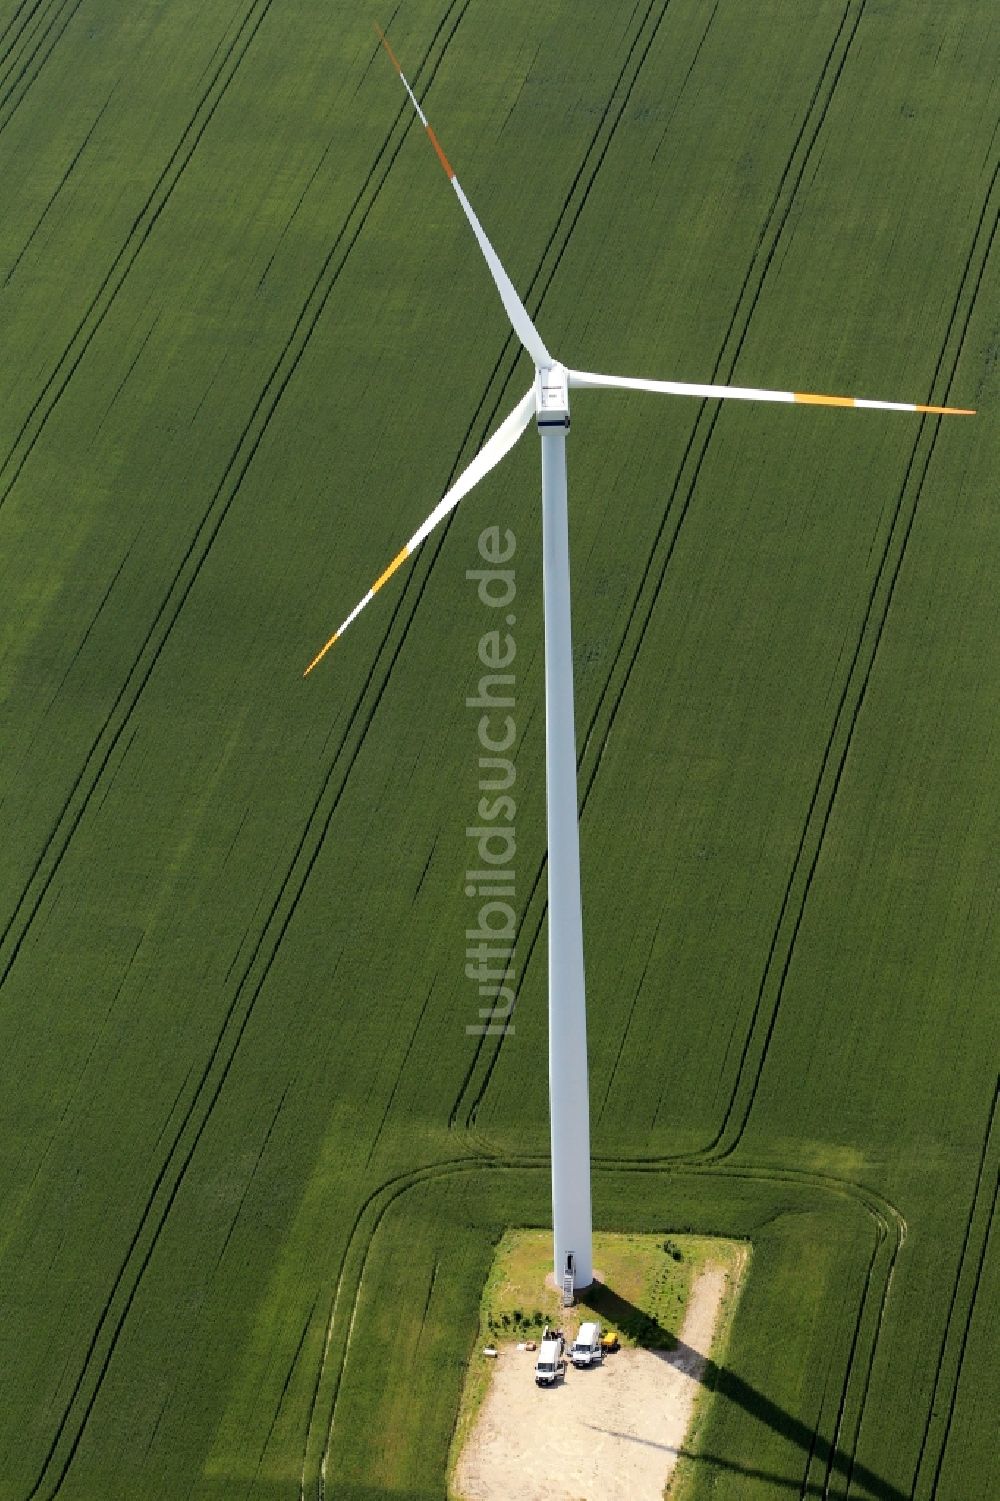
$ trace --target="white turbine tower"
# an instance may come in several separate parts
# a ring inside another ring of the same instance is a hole
[[[578,372],[553,359],[505,271],[459,183],[382,30],[375,29],[406,90],[478,242],[515,333],[536,366],[533,385],[305,670],[307,676],[379,589],[461,499],[510,451],[534,416],[541,440],[545,664],[549,967],[549,1084],[555,1279],[562,1286],[568,1273],[576,1290],[588,1287],[593,1278],[588,1082],[572,662],[566,454],[570,388],[616,388],[673,395],[940,414],[974,414],[970,409],[720,385],[648,380]]]

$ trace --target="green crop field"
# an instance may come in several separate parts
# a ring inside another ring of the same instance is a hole
[[[494,1247],[506,1227],[548,1222],[540,474],[532,435],[456,511],[305,683],[301,670],[531,381],[461,213],[371,28],[382,20],[486,228],[552,350],[579,369],[978,406],[977,418],[932,418],[578,392],[568,441],[596,1224],[606,1230],[720,1234],[752,1241],[752,1264],[686,1469],[686,1497],[976,1501],[997,1497],[1000,876],[997,421],[1000,30],[986,0],[642,0],[628,4],[406,0],[381,15],[330,0],[0,0],[0,1501],[443,1498],[450,1439]],[[479,645],[498,613],[476,593],[482,532],[511,531],[517,996],[512,1031],[476,1032],[482,1000],[466,969],[480,822]]]

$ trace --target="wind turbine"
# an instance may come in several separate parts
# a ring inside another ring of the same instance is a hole
[[[535,379],[529,390],[306,668],[308,675],[378,591],[448,513],[509,452],[534,417],[541,440],[546,731],[546,778],[548,869],[549,1087],[555,1280],[559,1286],[583,1289],[592,1283],[589,1109],[572,663],[566,455],[570,389],[612,388],[709,399],[728,399],[925,413],[973,415],[972,409],[722,385],[639,379],[575,371],[553,358],[525,308],[471,206],[384,33],[376,26],[380,41],[395,68],[481,249],[515,334],[535,364]]]

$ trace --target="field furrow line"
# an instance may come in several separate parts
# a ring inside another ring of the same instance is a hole
[[[970,1294],[966,1316],[962,1331],[954,1385],[949,1403],[945,1428],[928,1496],[931,1500],[938,1495],[940,1481],[958,1398],[965,1356],[986,1259],[991,1239],[998,1198],[1000,1194],[1000,1171],[994,1171],[993,1189],[987,1221],[975,1273],[975,1279]]]
[[[842,55],[836,51],[852,11],[852,0],[848,1],[776,186],[745,273],[710,377],[712,384],[731,380],[760,292],[802,180],[859,23],[864,2],[858,4]],[[625,659],[627,638],[640,612],[644,595],[684,473],[699,435],[702,439],[701,450],[694,460],[695,470],[677,528],[682,524],[702,462],[722,409],[702,402],[691,429],[659,529],[646,560],[608,677],[595,705],[582,740],[579,770],[583,770],[584,756],[596,731],[617,664],[627,659],[630,674],[639,646]],[[616,697],[582,798],[585,804],[624,691],[624,684]],[[670,541],[664,567],[669,563],[676,540],[676,530]],[[833,69],[833,79],[828,93],[821,99],[824,84]],[[651,611],[646,613],[638,630],[644,636]],[[804,153],[800,150],[812,122],[813,127]],[[734,354],[727,358],[735,335],[737,342]]]
[[[732,369],[738,360],[748,333],[751,319],[782,236],[798,190],[812,156],[851,51],[864,13],[866,0],[848,0],[837,31],[824,62],[805,117],[788,159],[776,192],[771,221],[777,224],[775,229],[766,228],[764,234],[771,236],[743,326],[732,359]],[[763,249],[763,235],[757,250]]]
[[[9,19],[0,32],[0,44],[3,44],[20,20],[22,30],[38,7],[45,0],[20,0]],[[5,60],[10,49],[15,45],[20,31],[0,51],[0,61]]]
[[[386,1102],[377,1128],[373,1134],[364,1166],[366,1170],[370,1165],[395,1102],[398,1090],[437,983],[437,972],[431,981],[412,1027],[406,1047],[397,1069],[393,1083],[386,1098]]]
[[[127,1317],[168,1216],[217,1101],[273,959],[294,912],[298,897],[321,848],[322,836],[306,851],[307,837],[315,822],[311,818],[304,828],[282,886],[276,896],[257,943],[230,1000],[223,1022],[169,1149],[158,1170],[139,1221],[97,1321],[77,1377],[28,1500],[41,1494],[50,1470],[56,1472],[54,1487],[45,1494],[54,1496],[71,1465]],[[127,712],[108,742],[84,803],[75,811],[62,848],[68,844],[154,665],[161,641],[135,692]],[[379,160],[386,156],[395,128],[406,112],[401,108],[379,151]],[[245,996],[270,933],[274,942],[257,972],[250,996]],[[406,131],[397,142],[374,192],[380,191]],[[23,933],[7,963],[3,978],[9,973],[23,938]],[[293,884],[292,901],[283,905],[282,898]],[[321,311],[316,309],[309,326],[310,334]],[[222,522],[219,517],[209,539],[209,545]],[[70,1434],[70,1419],[78,1408],[79,1414]],[[281,390],[286,386],[291,372],[285,369]],[[303,350],[295,349],[292,360],[296,365]],[[364,209],[365,219],[373,206],[374,196]],[[343,239],[351,223],[347,220],[338,240]],[[43,890],[35,900],[32,916],[44,894]],[[190,578],[177,609],[194,581]],[[318,813],[322,790],[312,811]],[[260,432],[253,446],[254,453],[262,436]],[[307,868],[300,870],[303,851]],[[247,458],[240,479],[250,463]],[[433,67],[439,67],[444,51]]]
[[[609,1073],[604,1095],[596,1116],[595,1124],[599,1125],[614,1085],[618,1070],[631,1027],[637,1005],[650,968],[653,954],[662,923],[662,916],[656,922],[640,977],[634,989],[625,1024],[622,1031],[614,1062]]]
[[[710,383],[730,383],[769,271],[838,84],[861,19],[865,0],[849,0],[785,163],[741,285],[711,374]],[[579,770],[584,771],[584,759],[594,736],[618,666],[624,662],[624,674],[615,694],[583,787],[581,814],[596,778],[604,751],[632,673],[721,412],[721,404],[700,403],[666,507],[647,559],[604,688],[596,703],[584,735]],[[693,467],[683,502],[648,600],[643,598],[660,552],[689,460]],[[637,619],[637,638],[628,652],[629,635]]]
[[[799,1501],[814,1493],[815,1486],[810,1486],[810,1476],[821,1441],[821,1430],[826,1409],[829,1375],[827,1371],[807,1454],[800,1490]]]
[[[921,1482],[932,1433],[940,1409],[946,1363],[954,1340],[953,1329],[956,1319],[961,1315],[960,1293],[967,1276],[967,1267],[973,1251],[973,1230],[985,1187],[988,1182],[991,1151],[1000,1100],[1000,1078],[998,1078],[990,1106],[972,1194],[933,1378],[930,1399],[910,1489],[911,1501],[915,1501]],[[957,1395],[962,1362],[959,1356],[954,1374],[945,1423],[945,1433],[940,1445],[934,1472],[934,1481],[928,1495],[933,1496],[940,1470]],[[989,1237],[990,1220],[983,1231],[979,1263]],[[966,1309],[971,1319],[971,1307],[976,1297],[974,1293]],[[978,1274],[974,1286],[978,1290]]]
[[[73,0],[68,9],[63,5],[57,8],[41,33],[36,45],[13,76],[6,91],[0,98],[0,134],[8,126],[64,34],[83,0]]]
[[[662,0],[654,21],[649,22],[658,0],[650,0],[613,85],[604,108],[567,191],[542,254],[539,266],[526,288],[525,301],[530,302],[532,318],[537,319],[548,291],[619,126],[628,103],[669,7],[670,0]],[[545,266],[551,252],[551,263]]]
[[[37,0],[19,7],[0,35],[0,43],[14,32],[5,46],[0,51],[0,88],[4,85],[16,67],[19,57],[23,56],[24,48],[35,34],[53,0]],[[58,10],[66,0],[55,0]],[[20,18],[21,25],[14,31],[15,22]]]
[[[137,692],[128,708],[124,719],[115,729],[117,712],[127,696],[134,677],[139,673],[148,649],[153,641],[157,627],[165,611],[175,585],[194,546],[193,541],[175,573],[167,593],[144,639],[127,677],[116,697],[69,791],[0,936],[0,988],[5,982],[43,897],[84,811],[94,786],[102,773],[138,697]],[[93,324],[69,371],[65,376],[31,442],[32,447],[48,416],[82,358],[86,348],[111,304],[127,272],[127,266],[123,275]],[[91,310],[97,308],[102,293],[125,254],[131,242],[127,239],[91,305]],[[231,73],[201,124],[197,137],[201,135],[231,78]],[[0,497],[1,506],[27,459],[29,448],[22,457],[13,477]],[[177,160],[179,146],[175,151],[147,202],[147,208],[152,203],[170,165]],[[197,144],[196,138],[173,180],[173,187]],[[254,33],[273,0],[263,0],[264,7],[254,27]],[[251,34],[234,66],[234,73],[252,40]],[[253,0],[247,19],[261,0]],[[142,681],[143,686],[153,664],[149,663]],[[164,197],[156,210],[155,218],[167,201]],[[78,334],[85,328],[86,316],[77,329]],[[41,400],[40,395],[31,411],[36,410]],[[135,223],[139,223],[145,213],[145,208]],[[67,349],[74,348],[75,335]],[[152,220],[146,230],[146,237],[151,230]],[[87,784],[88,769],[93,775]],[[30,413],[21,434],[26,431]],[[188,138],[187,129],[181,141]],[[220,76],[222,65],[216,79]]]
[[[93,134],[105,113],[118,86],[117,82],[112,88],[85,135],[41,213],[31,230],[24,244],[5,275],[2,286],[6,288],[56,201],[72,175]]]
[[[195,82],[195,87],[201,84],[205,77],[211,72],[216,60],[227,46],[227,40],[230,30],[242,11],[244,0],[236,0],[228,20],[220,32],[217,42]],[[241,28],[237,27],[237,32]]]
[[[885,1325],[885,1321],[893,1283],[898,1255],[905,1237],[905,1229],[901,1222],[896,1224],[897,1240],[891,1250],[890,1263],[882,1282],[878,1308],[869,1345],[867,1362],[859,1397],[849,1464],[846,1471],[844,1501],[848,1501],[852,1482],[857,1466],[857,1453],[861,1438],[862,1429],[868,1410],[868,1401],[876,1359]]]
[[[629,612],[578,751],[578,773],[582,782],[579,814],[582,818],[649,625],[721,413],[720,404],[700,403],[652,544],[646,557]],[[861,18],[865,0],[848,0],[768,207],[711,374],[711,383],[730,382],[774,255],[827,114]],[[536,915],[522,974],[540,936],[547,905],[542,883],[545,867],[544,857],[535,874],[514,942],[518,948],[531,906],[540,891],[541,908]],[[500,1034],[491,1045],[485,1068],[466,1115],[466,1126],[472,1126],[502,1052],[505,1034]],[[453,1125],[463,1108],[486,1043],[481,1037],[448,1120]],[[686,477],[684,500],[677,502]],[[604,724],[600,720],[611,695]]]
[[[882,637],[943,418],[921,418],[894,509],[829,732],[780,907],[728,1103],[719,1130],[705,1152],[722,1158],[734,1150],[743,1135],[764,1067],[813,880]],[[1000,161],[992,178],[963,269],[930,387],[948,399],[995,238],[1000,214],[988,215],[1000,177]],[[740,1114],[735,1130],[729,1130],[738,1107]],[[743,1083],[752,1070],[749,1086]]]
[[[212,1276],[216,1273],[223,1260],[250,1193],[257,1172],[262,1162],[275,1127],[283,1109],[292,1083],[287,1082],[279,1097],[266,1130],[259,1144],[253,1165],[247,1177],[237,1206],[232,1216],[224,1238],[213,1263]]]
[[[211,79],[201,95],[174,148],[60,356],[34,400],[0,466],[0,507],[5,503],[58,402],[75,373],[178,184],[274,0],[252,0],[240,26]]]
[[[166,641],[242,483],[349,254],[360,233],[401,146],[405,129],[386,162],[385,154],[397,124],[408,117],[402,105],[302,305],[293,326],[241,432],[217,486],[179,562],[121,686],[54,821],[0,937],[0,988],[5,983],[47,890],[128,723]],[[329,268],[346,240],[346,247],[331,277]],[[383,173],[372,188],[380,166]],[[352,719],[364,696],[360,694]]]
[[[885,1242],[888,1229],[880,1215],[875,1222],[875,1239],[865,1277],[854,1326],[826,1463],[821,1495],[827,1501],[836,1471],[853,1468],[855,1451],[847,1458],[841,1454],[842,1435],[856,1370],[866,1313],[869,1307],[879,1254]],[[875,1345],[873,1341],[870,1357],[873,1361]],[[884,1278],[883,1297],[889,1281]]]
[[[251,1496],[259,1478],[261,1469],[276,1425],[288,1394],[295,1371],[301,1358],[306,1338],[312,1323],[318,1298],[318,1292],[305,1317],[297,1345],[293,1353],[268,1429],[261,1446],[254,1475],[247,1495]]]

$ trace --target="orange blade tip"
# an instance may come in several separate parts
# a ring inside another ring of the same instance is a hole
[[[433,129],[428,122],[426,129],[428,136],[442,166],[449,180],[455,179],[455,173],[443,150]]]
[[[400,65],[389,43],[386,35],[378,23],[374,22],[374,28],[382,45],[397,71],[402,72]]]
[[[928,405],[920,405],[916,408],[919,412],[942,415],[977,415],[977,409],[965,409],[946,406]]]

